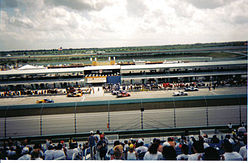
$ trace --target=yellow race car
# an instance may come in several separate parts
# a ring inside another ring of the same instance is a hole
[[[80,97],[84,94],[81,92],[76,92],[78,93],[75,92],[73,93],[69,93],[68,92],[67,97]]]
[[[37,100],[36,103],[54,103],[54,101],[50,99],[44,99],[40,100]]]

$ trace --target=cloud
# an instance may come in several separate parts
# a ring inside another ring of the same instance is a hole
[[[222,6],[229,4],[235,0],[185,0],[190,3],[196,7],[200,9],[215,9]]]
[[[231,0],[226,1],[222,0],[213,1],[177,0],[173,1],[159,0],[62,0],[15,0],[4,6],[9,6],[9,8],[3,8],[1,12],[0,29],[0,50],[13,49],[36,49],[57,48],[61,46],[65,48],[104,47],[120,46],[155,45],[206,42],[230,41],[239,40],[247,40],[248,26],[247,22],[248,16],[247,0],[239,0],[235,1]]]
[[[18,7],[18,3],[17,0],[3,0],[1,1],[0,2],[0,8],[14,8]]]
[[[104,1],[104,0],[102,1],[98,0],[100,1],[83,0],[45,0],[45,4],[49,5],[50,6],[62,6],[67,7],[72,9],[81,11],[82,10],[99,10],[103,9],[106,5],[109,5],[109,3]]]

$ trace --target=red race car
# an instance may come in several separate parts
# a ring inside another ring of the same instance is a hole
[[[125,91],[122,91],[117,94],[117,98],[123,97],[127,97],[131,95],[129,93]]]

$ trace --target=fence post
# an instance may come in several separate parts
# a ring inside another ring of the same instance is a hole
[[[40,135],[41,137],[43,133],[42,130],[42,117],[44,104],[42,102],[42,106],[40,112]]]
[[[176,129],[176,109],[175,111],[176,107],[174,97],[171,99],[173,99],[174,111],[174,126]]]
[[[242,122],[241,111],[241,104],[240,97],[238,95],[239,105],[239,124],[240,126]]]
[[[110,130],[110,101],[108,101],[108,119],[107,126],[109,132]]]
[[[204,95],[204,98],[206,106],[206,123],[208,127],[209,125],[209,120],[208,117],[209,119],[208,114],[208,109],[206,97]]]
[[[141,107],[141,129],[143,129],[143,115],[144,109],[145,108]]]
[[[6,139],[7,135],[7,114],[9,107],[9,105],[5,111],[5,115],[4,128],[4,139]]]
[[[76,112],[77,107],[77,103],[76,101],[75,106],[74,119],[74,123],[75,135],[77,132],[77,125]]]

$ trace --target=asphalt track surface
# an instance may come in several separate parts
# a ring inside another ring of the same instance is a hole
[[[168,128],[198,126],[207,126],[207,114],[208,116],[208,125],[225,125],[229,123],[236,124],[240,124],[240,112],[241,114],[241,121],[247,122],[247,105],[235,105],[231,106],[202,107],[167,109],[145,110],[143,113],[143,128],[145,129]],[[40,135],[40,120],[42,120],[42,135],[74,133],[76,128],[77,133],[95,131],[98,129],[102,131],[107,131],[108,112],[98,112],[96,113],[88,113],[68,114],[64,114],[36,116],[10,117],[6,118],[6,136],[33,136]],[[111,131],[141,129],[141,112],[137,110],[135,111],[128,111],[110,112],[110,127]],[[4,130],[5,118],[0,118],[0,137],[4,137]],[[74,120],[76,115],[76,121]]]
[[[86,101],[109,101],[114,100],[129,99],[133,99],[154,98],[158,98],[173,97],[173,92],[179,91],[177,90],[172,90],[150,91],[130,92],[131,96],[129,97],[118,98],[110,93],[104,93],[104,92],[100,86],[98,92],[98,87],[94,87],[94,93],[92,90],[91,94],[86,94],[81,97],[66,97],[66,95],[46,96],[25,97],[9,98],[0,98],[0,106],[14,105],[35,104],[36,100],[40,100],[45,98],[54,100],[55,103],[79,102]],[[188,92],[188,96],[203,96],[220,95],[241,94],[247,94],[247,89],[246,85],[241,87],[225,87],[213,89],[212,88],[210,92],[206,87],[198,90],[200,91]]]

